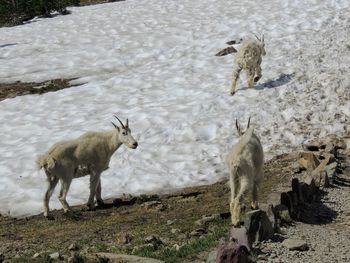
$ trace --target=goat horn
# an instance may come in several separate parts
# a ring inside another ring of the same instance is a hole
[[[122,122],[118,117],[114,115],[114,117],[118,120],[122,127],[123,128],[125,128],[124,124]]]
[[[261,40],[255,33],[253,33],[255,37],[256,37],[258,41],[262,41]]]
[[[128,129],[129,126],[128,119],[126,119],[126,126]]]
[[[236,127],[239,134],[240,134],[240,129],[237,118],[236,121]]]
[[[264,33],[262,36],[262,42],[264,42]]]
[[[250,121],[251,117],[250,116],[248,120],[247,129],[248,129],[250,125]]]
[[[115,125],[117,124],[114,124],[112,121],[111,123],[116,129],[119,128]]]

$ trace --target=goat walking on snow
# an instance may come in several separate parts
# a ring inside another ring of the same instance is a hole
[[[233,71],[232,82],[230,94],[234,95],[236,91],[236,86],[241,70],[245,69],[248,81],[248,87],[252,89],[254,82],[258,82],[258,81],[262,76],[261,64],[262,60],[262,56],[266,55],[264,40],[264,36],[260,40],[257,36],[257,41],[251,41],[253,40],[243,42],[240,47],[237,54]]]
[[[263,176],[263,170],[264,156],[262,146],[258,137],[255,135],[253,127],[249,127],[250,119],[249,119],[246,132],[243,133],[237,121],[236,122],[236,126],[240,137],[238,142],[234,146],[227,159],[230,175],[229,184],[230,182],[231,194],[230,208],[232,223],[234,226],[238,225],[240,221],[241,212],[245,210],[245,206],[244,203],[246,195],[250,192],[252,193],[252,201],[251,205],[253,209],[258,208],[258,188]]]
[[[249,40],[243,41],[239,48],[238,53],[235,48],[231,47],[226,48],[215,55],[219,56],[223,56],[232,53],[237,52],[233,70],[232,83],[230,93],[232,95],[234,95],[236,91],[237,80],[238,80],[241,70],[245,69],[248,81],[248,87],[252,89],[254,82],[258,82],[262,75],[262,71],[261,67],[262,57],[266,55],[264,40],[264,35],[261,39],[256,36],[257,40]],[[241,42],[231,41],[226,44],[238,44]]]
[[[107,169],[112,155],[123,143],[130,148],[136,149],[138,144],[131,134],[127,119],[125,125],[115,116],[121,125],[120,128],[112,122],[115,128],[113,131],[103,132],[88,132],[76,139],[57,143],[51,147],[47,153],[37,159],[37,166],[44,169],[48,180],[49,185],[44,197],[44,216],[48,218],[49,208],[49,200],[59,180],[61,187],[59,195],[59,199],[66,213],[70,208],[68,204],[66,198],[72,179],[88,175],[90,175],[90,193],[87,205],[91,211],[95,208],[94,200],[96,196],[97,205],[104,205],[103,201],[101,197],[101,184],[100,177],[102,172]]]

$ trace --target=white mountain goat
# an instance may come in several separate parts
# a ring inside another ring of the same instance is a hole
[[[68,204],[66,198],[72,179],[88,175],[90,175],[90,193],[87,205],[90,210],[94,210],[95,206],[94,202],[95,196],[98,205],[104,205],[103,201],[101,197],[101,186],[100,177],[102,172],[107,169],[112,155],[123,143],[130,148],[136,149],[138,145],[137,141],[132,137],[127,118],[125,126],[115,115],[121,126],[120,128],[112,122],[115,129],[111,131],[103,132],[88,132],[75,139],[57,143],[51,147],[47,153],[37,159],[37,164],[39,169],[44,168],[48,181],[49,185],[44,197],[44,216],[48,218],[49,208],[49,200],[53,192],[56,185],[60,180],[61,186],[59,198],[65,213],[70,209]]]
[[[258,208],[258,188],[263,176],[263,170],[264,156],[262,146],[258,137],[254,132],[254,127],[249,127],[250,117],[245,134],[242,131],[236,119],[236,124],[237,130],[240,137],[238,142],[234,146],[227,159],[230,175],[229,184],[230,182],[231,194],[230,208],[232,224],[236,226],[240,223],[241,212],[245,211],[245,205],[244,203],[246,195],[250,192],[252,193],[252,201],[251,205],[253,209]]]
[[[246,72],[248,83],[248,87],[252,89],[254,82],[258,82],[258,81],[262,76],[261,64],[262,60],[262,56],[266,55],[264,40],[264,35],[261,39],[256,36],[257,40],[248,40],[243,42],[239,48],[237,53],[233,70],[232,82],[230,94],[234,95],[236,91],[236,85],[241,71],[243,68]]]

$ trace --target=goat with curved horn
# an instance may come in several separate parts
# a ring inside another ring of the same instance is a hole
[[[122,128],[126,128],[125,127],[121,120],[115,115],[113,115],[119,122],[121,124]]]
[[[43,168],[47,176],[47,180],[49,185],[44,197],[44,216],[49,217],[49,200],[59,180],[61,183],[61,189],[59,199],[62,204],[64,211],[67,212],[70,208],[66,200],[67,193],[71,183],[74,178],[90,175],[90,193],[87,205],[91,211],[95,209],[95,198],[99,206],[103,206],[104,202],[101,196],[101,176],[102,172],[108,169],[110,160],[115,151],[123,144],[132,149],[138,148],[138,142],[134,139],[128,126],[128,119],[126,122],[126,128],[117,116],[113,116],[118,120],[122,127],[118,127],[115,123],[111,122],[115,128],[111,131],[101,132],[88,132],[75,139],[62,142],[55,144],[43,155],[37,159],[38,168]]]

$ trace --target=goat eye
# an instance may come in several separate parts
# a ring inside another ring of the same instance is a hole
[[[126,135],[126,132],[122,132],[123,135]]]

